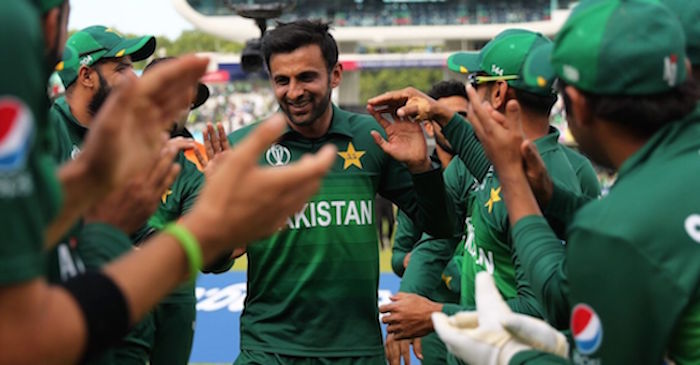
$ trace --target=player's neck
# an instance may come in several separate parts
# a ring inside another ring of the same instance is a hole
[[[74,93],[70,95],[66,95],[66,101],[69,107],[71,113],[81,126],[88,128],[93,118],[93,115],[89,113],[87,106],[87,101],[82,101],[79,94]]]
[[[648,141],[651,137],[645,138],[636,136],[623,128],[614,123],[608,122],[598,121],[599,129],[597,135],[598,144],[614,169],[617,170],[633,155],[641,149]]]
[[[533,141],[549,134],[549,121],[547,117],[521,109],[521,119],[523,131],[527,139],[529,139]]]

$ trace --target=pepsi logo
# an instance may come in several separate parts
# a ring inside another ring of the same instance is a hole
[[[602,342],[603,330],[601,321],[596,312],[589,306],[585,304],[578,304],[573,309],[571,317],[571,329],[576,345],[577,351],[584,355],[588,355],[594,353],[600,346]]]
[[[0,97],[0,171],[11,171],[23,166],[29,153],[33,128],[33,118],[31,113],[24,103],[17,99],[9,97]]]

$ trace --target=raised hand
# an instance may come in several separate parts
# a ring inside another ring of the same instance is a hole
[[[162,150],[160,157],[150,169],[148,174],[138,175],[131,179],[125,186],[110,194],[102,201],[96,204],[86,212],[84,218],[86,223],[95,222],[108,223],[120,229],[127,234],[131,234],[141,227],[155,211],[167,189],[171,186],[180,171],[180,166],[172,162],[178,150],[171,145]]]
[[[219,122],[214,126],[210,121],[203,131],[203,139],[208,160],[213,160],[216,155],[229,149],[230,147],[223,125]]]
[[[452,117],[454,113],[425,94],[414,88],[410,87],[404,89],[388,92],[375,97],[368,100],[368,108],[389,113],[396,119],[408,119],[420,121],[429,120],[435,121],[443,126],[447,124]]]
[[[131,177],[143,173],[158,157],[160,150],[168,139],[166,131],[170,128],[172,122],[183,109],[187,109],[192,99],[193,87],[206,70],[208,60],[192,56],[186,56],[156,66],[139,80],[126,80],[115,89],[96,116],[81,153],[80,158],[90,172],[95,184],[105,185],[108,189],[120,186]]]
[[[124,186],[131,177],[144,174],[157,160],[161,149],[168,139],[167,131],[177,116],[189,107],[196,83],[205,71],[209,60],[191,56],[187,56],[156,66],[140,79],[126,78],[111,93],[93,121],[79,157],[75,160],[62,166],[58,174],[64,196],[64,203],[59,214],[45,230],[46,243],[50,246],[58,242],[59,238],[91,207],[110,193]]]
[[[406,164],[410,172],[416,174],[430,170],[430,162],[427,152],[427,145],[422,128],[419,123],[402,119],[395,118],[392,123],[383,117],[382,112],[375,109],[371,106],[368,106],[367,110],[379,123],[384,129],[387,136],[386,141],[378,131],[372,131],[371,133],[375,141],[383,151],[395,159]]]

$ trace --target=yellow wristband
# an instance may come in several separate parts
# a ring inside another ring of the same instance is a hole
[[[174,223],[170,223],[161,231],[176,238],[176,240],[182,247],[188,260],[190,267],[190,280],[194,281],[197,277],[203,265],[203,261],[201,248],[197,240],[188,229],[181,225]]]

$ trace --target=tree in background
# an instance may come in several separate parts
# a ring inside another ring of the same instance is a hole
[[[407,68],[403,69],[384,69],[373,71],[362,71],[360,75],[360,102],[364,103],[370,98],[390,90],[394,90],[410,86],[414,87],[420,90],[428,90],[434,84],[444,79],[444,70],[437,68]]]

